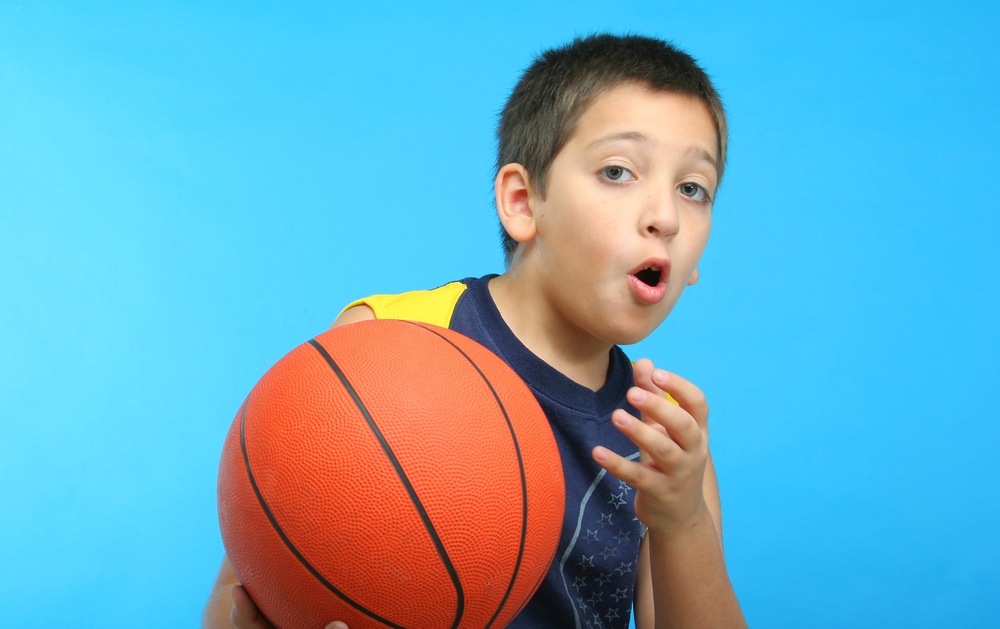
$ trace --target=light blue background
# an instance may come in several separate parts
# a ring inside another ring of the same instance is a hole
[[[494,121],[519,73],[541,49],[599,29],[671,38],[697,56],[715,77],[732,119],[731,159],[701,277],[663,327],[630,354],[645,355],[699,383],[712,401],[713,449],[722,483],[728,568],[749,622],[756,627],[986,627],[1000,619],[1000,471],[998,445],[1000,162],[1000,13],[995,2],[585,3],[374,3],[0,3],[0,624],[6,627],[175,627],[196,625],[223,553],[215,513],[215,472],[224,434],[241,400],[260,375],[286,351],[327,327],[344,303],[365,294],[421,288],[502,269],[491,206]]]

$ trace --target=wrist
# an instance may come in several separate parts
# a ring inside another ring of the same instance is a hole
[[[644,522],[647,529],[647,535],[651,534],[659,541],[667,541],[675,538],[682,539],[708,531],[714,532],[715,527],[709,509],[702,500],[700,504],[683,517],[676,518],[657,518],[648,523]]]

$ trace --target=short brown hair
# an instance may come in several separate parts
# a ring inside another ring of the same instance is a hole
[[[497,130],[498,145],[496,171],[510,163],[518,163],[524,167],[544,198],[547,173],[555,157],[570,137],[580,117],[595,97],[622,83],[633,82],[647,85],[650,89],[698,97],[706,104],[717,130],[718,140],[720,181],[725,164],[728,134],[724,106],[709,77],[691,56],[662,40],[640,36],[619,36],[598,33],[585,38],[577,38],[570,44],[542,52],[520,78],[501,113]],[[507,264],[510,264],[517,243],[501,226],[500,231]]]

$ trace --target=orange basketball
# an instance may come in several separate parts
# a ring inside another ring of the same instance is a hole
[[[237,576],[265,616],[281,629],[319,629],[332,620],[343,620],[353,629],[393,627],[412,629],[478,629],[503,627],[518,613],[543,580],[553,558],[564,517],[564,484],[560,459],[548,422],[529,389],[503,361],[476,342],[450,330],[407,321],[369,321],[333,329],[294,349],[263,376],[241,406],[224,445],[218,483],[219,518],[225,549]]]

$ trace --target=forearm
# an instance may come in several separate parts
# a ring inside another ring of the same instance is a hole
[[[662,533],[650,529],[647,533],[655,629],[694,628],[743,628],[746,624],[727,574],[718,534],[709,513],[706,509],[702,516],[691,526],[680,532]]]

